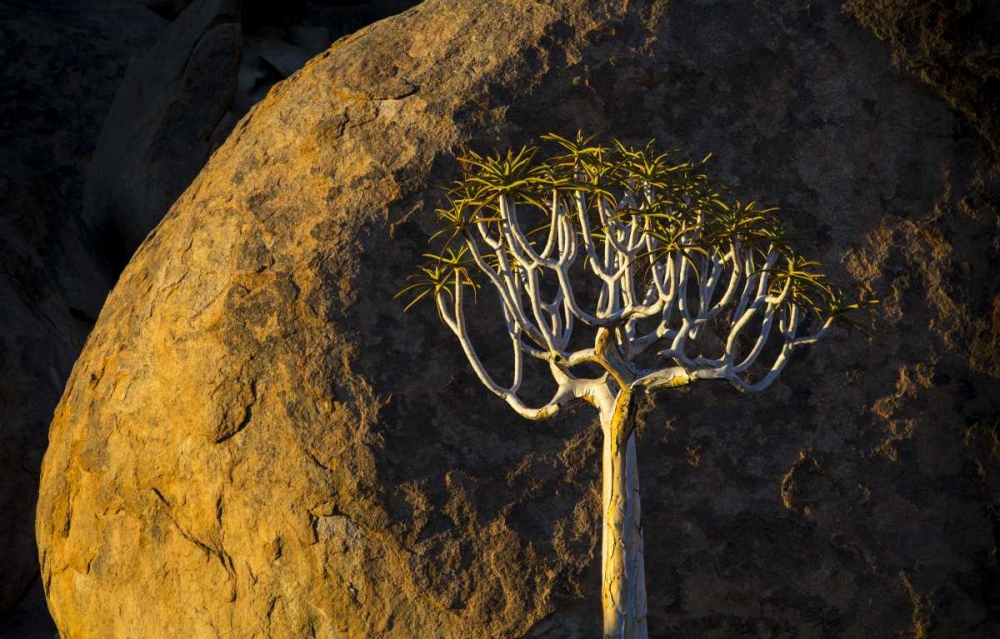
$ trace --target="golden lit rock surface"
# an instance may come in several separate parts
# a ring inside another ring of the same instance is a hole
[[[405,315],[393,295],[421,256],[437,186],[449,181],[458,145],[518,144],[549,130],[610,132],[624,138],[656,138],[696,156],[717,152],[719,175],[741,180],[749,195],[781,203],[790,222],[839,273],[885,300],[874,321],[874,339],[840,332],[795,362],[767,396],[749,397],[710,383],[665,396],[644,415],[638,455],[642,475],[651,635],[816,637],[939,631],[959,635],[1000,630],[990,599],[996,515],[987,509],[997,488],[997,363],[986,344],[998,334],[992,279],[997,263],[997,177],[986,153],[940,100],[891,72],[881,45],[832,5],[723,7],[708,1],[647,8],[616,3],[431,0],[340,41],[274,90],[239,125],[133,258],[105,305],[56,411],[42,473],[37,532],[49,607],[64,637],[583,637],[595,635],[600,610],[596,567],[599,436],[587,407],[554,422],[525,423],[481,389],[430,308]]]
[[[161,20],[140,7],[121,2],[114,13],[108,9],[115,0],[96,0],[86,3],[0,3],[0,151],[0,635],[27,639],[31,634],[7,623],[7,616],[26,595],[25,588],[38,582],[38,557],[35,548],[34,521],[41,461],[46,448],[49,423],[73,364],[113,282],[78,213],[83,187],[83,174],[106,111],[131,55],[157,37]],[[41,599],[41,587],[27,600]]]

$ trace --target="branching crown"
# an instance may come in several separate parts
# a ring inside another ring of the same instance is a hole
[[[437,213],[440,227],[430,240],[438,249],[425,255],[428,261],[399,294],[413,296],[407,308],[424,299],[433,299],[443,322],[454,332],[479,379],[523,416],[536,419],[550,415],[572,397],[592,399],[596,386],[657,388],[685,384],[697,379],[725,379],[744,391],[760,391],[775,381],[795,348],[820,340],[838,318],[858,327],[844,315],[876,304],[875,300],[853,301],[819,270],[820,264],[799,254],[774,209],[732,198],[726,185],[709,179],[704,171],[708,156],[699,162],[679,161],[649,144],[639,149],[614,140],[607,147],[579,134],[573,140],[551,134],[543,137],[559,151],[537,163],[537,147],[486,156],[470,151],[459,157],[460,174]],[[481,363],[466,324],[466,304],[483,287],[498,294],[513,354],[512,383],[500,385]],[[539,408],[528,408],[519,397],[526,356],[546,362],[559,387],[553,399]],[[599,379],[579,379],[571,369],[582,363],[597,363],[606,373]],[[570,348],[580,323],[595,333],[586,348]],[[713,328],[714,340],[703,336]]]

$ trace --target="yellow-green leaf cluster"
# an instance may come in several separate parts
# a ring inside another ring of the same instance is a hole
[[[593,242],[601,242],[624,225],[639,225],[652,247],[635,257],[650,264],[677,254],[695,267],[714,257],[736,254],[746,255],[756,270],[771,270],[769,292],[774,296],[788,284],[787,302],[816,317],[841,319],[846,313],[870,307],[874,301],[852,301],[819,270],[820,263],[800,256],[791,246],[792,235],[777,214],[779,209],[731,197],[727,185],[709,178],[705,170],[710,155],[697,162],[678,159],[674,153],[657,149],[653,141],[637,148],[614,138],[606,146],[579,132],[572,139],[552,133],[541,137],[555,151],[539,161],[539,147],[531,146],[484,155],[468,150],[458,157],[459,177],[445,192],[444,205],[436,211],[439,225],[430,242],[439,246],[402,294],[414,295],[407,308],[431,295],[449,294],[449,283],[477,287],[466,244],[481,239],[482,233],[503,244],[504,207],[517,206],[520,229],[536,251],[548,235],[554,203],[568,212],[579,235],[586,226]],[[487,251],[486,260],[495,267],[499,258]],[[518,265],[511,255],[507,261],[514,270]],[[586,225],[578,218],[586,215]]]

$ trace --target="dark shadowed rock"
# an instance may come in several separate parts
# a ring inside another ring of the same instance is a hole
[[[640,444],[652,636],[992,636],[1000,632],[996,567],[998,390],[997,343],[998,178],[980,142],[940,100],[894,74],[880,45],[833,4],[676,2],[645,7],[617,3],[431,0],[334,45],[274,90],[241,122],[133,258],[107,302],[58,406],[43,467],[37,532],[49,605],[65,637],[122,636],[594,637],[599,619],[596,551],[598,432],[586,407],[555,422],[524,423],[481,388],[431,309],[405,315],[394,295],[423,250],[438,186],[453,174],[456,147],[519,144],[547,131],[589,130],[719,156],[716,174],[741,183],[746,196],[783,204],[785,217],[838,276],[883,298],[871,339],[839,332],[791,364],[784,381],[759,398],[707,383],[647,405]]]
[[[146,0],[146,6],[152,11],[171,21],[175,19],[185,8],[191,4],[191,0]]]
[[[84,7],[44,0],[39,2],[0,1],[0,57],[4,62],[0,75],[0,120],[6,124],[0,130],[0,218],[8,223],[24,246],[37,254],[81,322],[78,336],[85,337],[97,315],[111,282],[104,263],[79,215],[83,191],[83,173],[91,158],[101,125],[131,56],[152,43],[165,25],[162,19],[129,0],[103,0]]]
[[[217,140],[213,135],[231,105],[237,82],[241,37],[238,0],[197,0],[182,12],[154,47],[130,66],[105,121],[87,178],[83,215],[113,264],[120,268],[202,166]]]
[[[0,335],[0,489],[0,511],[4,514],[0,537],[0,562],[3,578],[0,582],[0,609],[6,610],[18,601],[37,574],[37,560],[32,532],[39,471],[46,442],[47,423],[67,377],[76,351],[72,333],[74,323],[68,308],[39,257],[31,250],[20,235],[6,224],[0,223],[0,297],[4,330]]]
[[[71,366],[93,324],[112,282],[102,256],[94,251],[87,228],[79,219],[83,172],[115,90],[134,51],[153,42],[164,22],[135,3],[115,0],[71,4],[49,1],[0,0],[0,185],[0,514],[0,615],[6,615],[39,573],[33,534],[38,475],[49,422]],[[27,606],[15,622],[0,617],[0,636],[28,637],[30,620],[46,613],[43,606]]]
[[[962,113],[990,146],[995,154],[1000,157],[1000,39],[1000,5],[990,0],[847,0],[845,10],[892,48],[892,63],[932,87],[952,106]]]
[[[174,21],[155,47],[132,63],[106,120],[90,172],[84,200],[84,215],[117,274],[149,231],[158,223],[175,199],[192,180],[212,152],[230,132],[235,123],[279,81],[292,75],[310,58],[328,47],[336,37],[346,35],[383,17],[412,6],[416,0],[361,1],[335,4],[298,0],[280,3],[233,0],[167,0],[147,2],[150,9]]]
[[[34,580],[15,608],[0,618],[0,638],[7,639],[58,639],[58,632],[48,612],[44,593],[44,589],[40,579],[36,573]]]

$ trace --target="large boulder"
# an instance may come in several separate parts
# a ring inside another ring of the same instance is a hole
[[[34,516],[41,459],[47,443],[47,428],[71,367],[113,281],[101,255],[93,249],[87,229],[79,218],[84,168],[90,158],[103,119],[132,53],[153,41],[163,27],[163,19],[126,0],[104,0],[87,3],[35,2],[0,2],[0,123],[0,273],[0,561],[0,635],[9,630],[14,637],[27,637],[31,633],[20,624],[44,616],[44,605],[24,612],[16,623],[3,619],[39,575],[34,539]]]
[[[293,0],[277,3],[236,0],[148,0],[148,8],[174,20],[152,48],[132,61],[107,115],[89,172],[83,202],[83,215],[117,275],[137,247],[202,168],[208,158],[252,105],[261,100],[275,83],[293,74],[310,58],[326,49],[336,36],[345,35],[383,17],[411,7],[417,0],[371,0],[329,5]]]
[[[201,168],[220,137],[224,137],[233,124],[224,120],[235,93],[240,59],[241,33],[239,0],[197,0],[181,12],[159,40],[146,54],[133,60],[109,110],[88,174],[82,215],[94,231],[101,246],[119,271],[131,254]],[[212,135],[221,126],[223,133]]]
[[[717,174],[741,182],[747,195],[783,203],[787,219],[835,269],[837,278],[883,297],[871,340],[841,331],[792,364],[786,379],[764,396],[746,397],[723,385],[701,385],[646,406],[640,443],[652,635],[729,636],[987,636],[1000,632],[995,606],[996,444],[998,385],[996,287],[998,178],[987,154],[941,101],[893,73],[879,44],[831,4],[678,2],[642,7],[616,2],[431,0],[340,42],[276,88],[243,120],[135,255],[110,296],[58,406],[43,467],[37,533],[49,606],[64,637],[272,636],[431,637],[593,637],[599,621],[597,550],[599,436],[585,408],[552,422],[524,423],[481,388],[431,309],[405,315],[393,296],[420,256],[437,196],[434,186],[449,181],[456,147],[518,144],[549,130],[583,129],[719,155]]]

